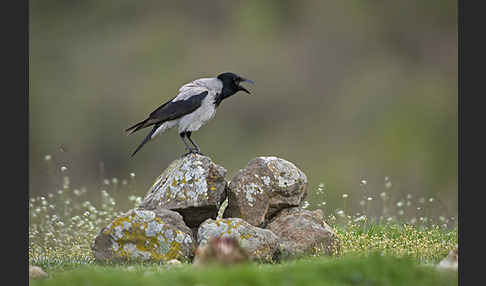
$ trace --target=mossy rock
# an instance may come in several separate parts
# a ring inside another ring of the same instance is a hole
[[[129,260],[146,261],[168,261],[172,259],[177,259],[183,261],[190,261],[194,254],[195,244],[191,229],[187,227],[184,223],[181,215],[176,212],[162,209],[154,210],[133,209],[116,219],[102,230],[96,238],[92,249],[96,260],[101,261],[125,261]]]

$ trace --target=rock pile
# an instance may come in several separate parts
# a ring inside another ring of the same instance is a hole
[[[329,254],[340,245],[333,231],[324,221],[321,210],[309,211],[300,207],[307,194],[307,176],[292,163],[276,157],[258,157],[250,161],[244,169],[239,170],[229,183],[225,179],[226,169],[216,164],[208,157],[196,154],[192,154],[174,161],[156,180],[139,207],[131,210],[116,219],[100,231],[92,247],[96,259],[100,261],[112,261],[137,259],[141,260],[166,261],[174,259],[182,261],[192,261],[198,247],[204,248],[212,238],[225,237],[236,239],[252,261],[271,262],[313,253],[318,251]],[[229,201],[222,217],[217,219],[219,208],[225,199]]]

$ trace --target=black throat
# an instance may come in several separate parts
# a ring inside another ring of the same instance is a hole
[[[238,92],[241,88],[239,85],[241,78],[237,75],[228,71],[217,76],[217,80],[218,78],[222,83],[222,88],[221,92],[217,95],[215,99],[214,104],[215,104],[217,108],[221,102],[225,99],[233,95]]]
[[[217,94],[214,101],[214,105],[215,104],[217,108],[223,100],[235,94],[238,91],[228,87],[226,87],[224,86],[221,92],[222,93]]]

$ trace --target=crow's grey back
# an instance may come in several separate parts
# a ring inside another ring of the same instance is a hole
[[[184,85],[179,89],[179,94],[172,100],[174,101],[185,100],[191,97],[191,96],[199,94],[205,91],[207,91],[212,95],[220,92],[222,88],[222,83],[219,79],[215,78],[202,78],[193,81]]]

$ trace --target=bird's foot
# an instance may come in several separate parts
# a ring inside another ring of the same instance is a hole
[[[185,153],[180,157],[185,157],[191,154],[194,154],[192,153],[194,152],[190,151]]]
[[[193,154],[203,155],[200,151],[199,149],[194,149],[190,148],[188,152],[184,153],[182,157],[184,157],[188,155]],[[187,148],[186,149],[187,151]]]

